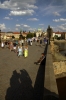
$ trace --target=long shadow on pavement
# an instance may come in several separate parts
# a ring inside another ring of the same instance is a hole
[[[59,100],[58,97],[58,95],[56,93],[52,92],[44,87],[45,77],[45,69],[46,57],[42,62],[40,66],[39,67],[39,68],[36,79],[34,87],[34,100]],[[50,84],[49,83],[49,85],[50,85]]]
[[[22,73],[17,73],[16,69],[14,72],[13,70],[13,74],[11,78],[10,79],[10,86],[7,90],[5,98],[5,100],[50,100],[51,97],[51,100],[58,100],[58,99],[54,97],[56,96],[52,96],[48,95],[47,96],[43,94],[45,93],[49,94],[52,92],[50,91],[45,88],[44,88],[45,74],[45,65],[46,57],[42,62],[40,66],[39,67],[36,79],[35,84],[33,89],[32,84],[32,82],[29,75],[25,69],[19,71]],[[57,95],[55,93],[52,94]]]
[[[58,95],[56,93],[52,92],[44,87],[45,79],[45,74],[46,60],[46,56],[43,61],[41,63],[39,67],[38,71],[35,82],[34,89],[34,100],[58,100]],[[44,55],[46,55],[47,54],[48,44],[45,46]],[[49,85],[50,85],[50,84],[49,83]],[[47,95],[46,96],[46,94],[47,94]],[[51,94],[51,95],[50,96],[50,94]]]
[[[45,78],[44,80],[45,76],[45,65],[46,57],[41,63],[41,65],[39,67],[36,79],[34,87],[34,100],[43,100],[44,90],[44,82]]]
[[[25,71],[27,70],[22,69],[24,70],[20,70],[21,74],[17,73],[16,69],[14,72],[13,70],[13,74],[10,80],[10,86],[7,90],[6,97],[5,95],[5,100],[33,100],[33,91],[32,82],[27,72]]]
[[[21,74],[17,73],[16,69],[14,72],[13,70],[13,74],[10,80],[10,86],[7,90],[6,97],[5,95],[5,100],[58,100],[56,99],[58,98],[54,99],[54,96],[53,98],[49,96],[51,95],[45,96],[44,97],[44,93],[47,92],[48,94],[52,92],[48,90],[44,87],[45,77],[45,71],[46,57],[41,63],[41,65],[39,67],[35,82],[34,89],[32,86],[32,82],[29,75],[25,69],[21,70],[20,69]],[[47,51],[47,46],[44,52],[46,55]]]

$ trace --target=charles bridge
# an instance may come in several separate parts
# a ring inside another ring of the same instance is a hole
[[[52,61],[52,57],[50,49],[50,45],[46,44],[45,46],[36,46],[36,45],[34,42],[32,46],[29,46],[29,56],[26,58],[22,57],[18,58],[16,54],[17,53],[11,52],[7,48],[3,49],[0,48],[0,100],[59,100],[59,98],[57,86],[55,77],[53,67]],[[38,60],[43,52],[46,56],[46,57],[41,63],[41,65],[37,65],[33,63]]]

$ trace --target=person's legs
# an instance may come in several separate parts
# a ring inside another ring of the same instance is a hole
[[[40,57],[40,59],[36,62],[34,63],[36,64],[40,64],[41,62],[44,58],[44,53],[42,53],[42,57]]]
[[[36,64],[40,64],[41,62],[40,58],[37,62],[34,63]]]

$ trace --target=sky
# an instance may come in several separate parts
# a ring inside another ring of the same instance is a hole
[[[21,31],[19,30],[26,31],[34,31],[39,29],[43,29],[41,30],[46,31],[48,27],[49,24],[50,26],[53,30],[53,31],[57,32],[55,31],[61,31],[66,32],[66,0],[0,0],[0,27],[1,31]]]

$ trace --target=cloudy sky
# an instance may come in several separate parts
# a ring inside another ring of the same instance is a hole
[[[39,29],[40,28],[45,31],[46,31],[46,30],[49,24],[53,29],[53,31],[66,31],[66,0],[0,0],[0,29],[3,31],[17,31],[24,30],[29,31],[30,29],[30,31]]]

